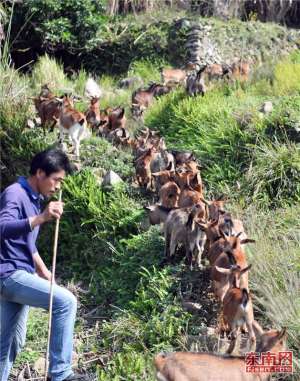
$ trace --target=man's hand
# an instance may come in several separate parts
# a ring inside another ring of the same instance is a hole
[[[45,209],[40,215],[32,217],[29,218],[30,224],[32,229],[37,226],[49,221],[50,221],[55,218],[60,218],[63,212],[63,207],[64,203],[59,201],[52,201],[47,205]]]
[[[51,278],[52,274],[48,269],[47,267],[38,253],[39,252],[35,252],[33,255],[33,259],[35,264],[36,271],[37,273],[40,277],[49,281],[51,281]]]
[[[49,203],[45,209],[42,214],[43,217],[45,222],[52,220],[54,218],[59,219],[61,216],[63,212],[63,203],[59,201],[53,201]]]
[[[37,270],[37,273],[40,277],[49,281],[51,281],[51,277],[52,275],[51,271],[47,270],[49,269],[44,269],[43,271]]]

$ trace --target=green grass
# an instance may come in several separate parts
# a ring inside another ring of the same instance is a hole
[[[253,207],[249,208],[245,216],[247,223],[247,230],[257,242],[249,250],[249,261],[253,267],[250,272],[249,276],[250,282],[250,287],[253,293],[256,306],[261,318],[264,322],[264,326],[278,328],[287,327],[288,337],[288,347],[294,350],[295,370],[295,381],[300,371],[299,353],[300,343],[300,292],[299,273],[300,269],[299,248],[300,241],[299,204],[286,209],[282,209],[271,213],[266,211],[262,212]]]
[[[50,89],[61,94],[65,92],[70,92],[74,89],[72,83],[67,78],[64,72],[62,64],[58,63],[55,59],[51,58],[46,54],[46,55],[40,57],[37,63],[36,63],[32,72],[31,80],[36,92],[39,92],[42,85],[47,84],[49,85]]]

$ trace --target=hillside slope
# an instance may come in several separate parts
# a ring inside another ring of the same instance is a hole
[[[179,258],[176,263],[160,267],[165,243],[158,228],[149,226],[143,206],[154,198],[132,184],[134,170],[132,153],[113,146],[102,138],[93,137],[83,142],[82,153],[82,169],[66,181],[63,192],[65,211],[61,224],[59,240],[58,282],[67,286],[76,293],[80,301],[75,348],[79,356],[79,367],[99,380],[154,380],[152,365],[153,355],[162,350],[209,350],[217,348],[216,338],[207,327],[216,327],[218,307],[208,291],[209,279],[207,270],[190,270]],[[289,345],[295,352],[295,381],[299,378],[300,319],[299,302],[300,193],[299,110],[300,57],[297,52],[275,64],[266,63],[255,71],[249,84],[218,82],[205,97],[188,98],[181,88],[155,102],[146,114],[145,123],[153,129],[158,129],[166,139],[168,146],[193,150],[204,167],[202,174],[207,198],[211,199],[223,192],[228,198],[228,209],[244,221],[247,233],[257,241],[247,252],[252,267],[250,277],[250,286],[254,296],[257,317],[264,327],[287,327]],[[83,96],[87,72],[82,70],[69,79],[55,61],[45,57],[35,67],[31,75],[25,76],[1,64],[0,83],[1,166],[3,170],[3,187],[28,170],[28,162],[33,154],[56,143],[56,132],[43,136],[42,129],[26,127],[28,118],[33,118],[35,113],[29,96],[38,93],[41,83],[51,80],[54,90],[58,93],[70,87]],[[46,330],[46,315],[33,310],[30,319],[26,346],[14,369],[16,375],[28,362],[33,366],[45,348]],[[98,79],[105,91],[101,107],[120,104],[128,106],[132,89],[122,90],[117,88],[118,78],[103,76]],[[155,62],[135,61],[128,74],[142,76],[146,81],[159,78],[159,69]],[[40,253],[50,265],[53,226],[46,226],[39,241]],[[104,189],[100,184],[102,175],[111,169],[116,171],[124,181],[118,188]],[[273,112],[261,115],[259,109],[265,100],[272,100]],[[191,313],[184,308],[182,301],[197,303],[199,308]],[[132,136],[140,127],[131,118],[127,110]],[[87,107],[87,100],[77,106],[83,110]]]

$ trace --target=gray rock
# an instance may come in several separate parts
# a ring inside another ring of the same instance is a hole
[[[271,113],[273,110],[273,105],[271,101],[268,101],[264,102],[259,111],[265,114]]]
[[[35,124],[33,120],[29,119],[27,121],[27,127],[32,129],[35,128]]]
[[[123,181],[118,174],[111,170],[105,174],[103,178],[102,185],[105,186],[113,186],[120,183],[123,183]]]

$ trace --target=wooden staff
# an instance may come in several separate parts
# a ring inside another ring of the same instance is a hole
[[[56,222],[54,238],[53,256],[52,265],[52,270],[50,288],[50,295],[49,312],[48,331],[47,348],[45,362],[45,375],[44,380],[47,381],[48,365],[48,361],[50,345],[51,334],[52,324],[52,318],[53,296],[53,288],[55,280],[55,273],[56,263],[57,251],[58,241],[59,225],[60,219],[58,218],[57,217]],[[62,197],[62,190],[60,189],[59,193],[59,197],[58,201],[60,201],[61,203]]]

